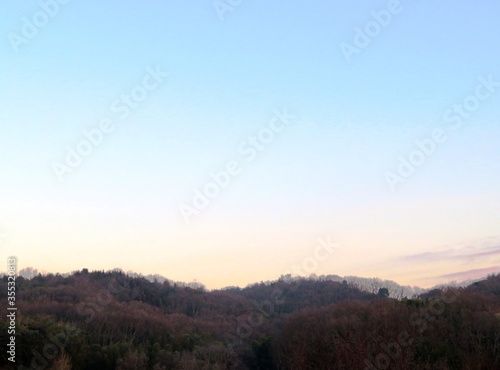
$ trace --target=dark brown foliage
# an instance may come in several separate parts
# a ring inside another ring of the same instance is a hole
[[[95,272],[81,271],[67,277],[57,275],[37,276],[28,281],[20,277],[17,281],[17,365],[50,369],[352,369],[500,369],[500,276],[492,276],[465,289],[434,290],[418,299],[389,299],[384,289],[378,294],[365,293],[348,284],[329,281],[297,280],[255,284],[243,289],[235,288],[207,293],[203,288],[174,286],[167,281],[155,284],[141,277],[132,278],[120,272]],[[2,343],[7,343],[6,324],[2,322],[0,337]],[[9,368],[5,351],[0,356],[3,368]],[[1,295],[5,298],[6,278],[0,282]]]

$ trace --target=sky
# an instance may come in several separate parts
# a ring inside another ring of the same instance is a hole
[[[121,269],[188,282],[196,280],[211,289],[276,279],[281,275],[352,275],[389,279],[405,284],[427,287],[453,280],[465,280],[500,271],[500,49],[499,2],[491,0],[478,2],[370,1],[197,1],[98,1],[56,0],[25,1],[3,0],[0,15],[0,257],[17,256],[19,269],[30,266],[49,272]]]

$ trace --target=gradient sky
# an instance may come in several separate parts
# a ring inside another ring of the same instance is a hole
[[[145,274],[157,273],[178,281],[197,280],[212,288],[274,279],[313,258],[318,238],[336,242],[335,251],[307,271],[312,273],[377,277],[424,287],[454,279],[461,280],[500,270],[500,84],[455,128],[443,115],[473,96],[482,78],[500,82],[500,3],[496,1],[401,1],[397,13],[348,62],[340,45],[354,45],[355,35],[373,22],[373,13],[391,8],[388,1],[245,1],[219,17],[212,1],[71,1],[52,10],[52,17],[39,13],[46,2],[5,0],[1,6],[0,42],[0,256],[17,255],[20,269],[29,266],[50,272],[120,268]],[[201,190],[211,179],[209,173],[223,170],[231,160],[240,163],[241,172],[187,224],[178,206],[192,203],[195,188]],[[68,148],[76,148],[85,138],[83,131],[96,129],[104,118],[111,120],[115,128],[60,182],[53,168],[54,162],[65,164]],[[408,158],[417,148],[415,141],[429,139],[435,129],[444,128],[446,138],[405,181],[391,189],[386,178],[388,171],[397,174],[400,158]],[[124,120],[110,107],[142,82],[148,67],[169,74]],[[268,126],[276,111],[286,110],[296,117],[251,160],[237,149]],[[30,29],[25,20],[44,25],[20,42]]]

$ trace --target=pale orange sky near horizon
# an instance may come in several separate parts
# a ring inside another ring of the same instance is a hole
[[[159,274],[176,281],[200,281],[210,289],[273,280],[305,263],[312,267],[306,273],[375,277],[428,287],[445,280],[481,274],[500,265],[500,62],[499,2],[401,1],[387,24],[367,40],[361,30],[372,32],[378,14],[388,14],[387,3],[376,0],[361,2],[318,1],[258,2],[244,1],[222,21],[210,2],[128,2],[70,1],[20,45],[11,35],[27,33],[23,22],[42,12],[39,2],[7,2],[2,5],[0,75],[0,257],[18,256],[19,269],[30,266],[51,272],[121,269],[144,274]],[[338,246],[327,258],[317,249],[317,238],[332,239]]]

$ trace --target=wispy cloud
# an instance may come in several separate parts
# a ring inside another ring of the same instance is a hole
[[[492,273],[500,273],[500,266],[493,266],[491,267],[474,269],[446,274],[433,277],[432,279],[443,279],[448,281],[453,280],[460,281],[472,279],[480,278]]]
[[[492,246],[471,246],[460,248],[451,248],[446,250],[434,252],[427,252],[418,254],[403,256],[397,259],[398,262],[403,263],[425,263],[445,261],[455,261],[470,262],[499,255],[500,257],[500,244]]]
[[[409,276],[414,276],[408,283],[429,287],[439,284],[445,284],[451,281],[462,281],[481,278],[491,273],[500,272],[500,238],[496,237],[488,237],[461,244],[444,246],[440,248],[433,250],[424,251],[420,253],[401,255],[385,261],[373,266],[376,274],[382,271],[391,270],[399,272],[398,282],[403,281]]]
[[[452,281],[463,281],[482,278],[490,274],[496,273],[500,273],[500,266],[492,266],[463,271],[454,272],[447,274],[427,277],[419,279],[419,281],[430,281],[444,283]]]

